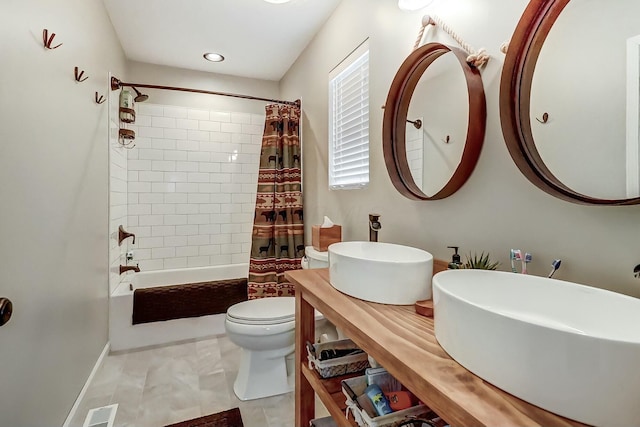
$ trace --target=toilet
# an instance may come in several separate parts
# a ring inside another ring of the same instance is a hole
[[[231,306],[226,313],[225,326],[226,333],[232,342],[242,348],[242,352],[239,369],[233,388],[236,395],[241,401],[263,398],[293,391],[293,382],[287,374],[287,359],[291,360],[295,347],[295,297],[273,297],[245,301]],[[328,253],[317,251],[309,246],[306,250],[306,260],[303,260],[303,268],[321,268],[328,267]],[[316,337],[326,334],[329,339],[337,339],[335,328],[317,310],[315,314]]]

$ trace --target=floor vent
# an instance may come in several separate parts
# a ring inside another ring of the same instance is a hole
[[[89,410],[87,416],[83,425],[83,427],[113,427],[116,413],[117,412],[118,404],[111,405]]]

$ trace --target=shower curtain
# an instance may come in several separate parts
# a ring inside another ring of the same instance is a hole
[[[266,109],[266,117],[262,144],[252,239],[248,284],[248,299],[267,297],[294,295],[294,286],[285,280],[284,275],[286,271],[301,268],[301,258],[304,254],[304,234],[301,177],[301,154],[299,132],[300,109],[294,106],[268,105]]]

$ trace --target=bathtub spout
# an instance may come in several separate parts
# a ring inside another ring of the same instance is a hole
[[[131,270],[135,272],[140,272],[140,269],[138,265],[133,266],[121,265],[120,266],[119,270],[120,274],[122,274],[127,271]]]

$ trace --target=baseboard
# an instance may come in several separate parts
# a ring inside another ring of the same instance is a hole
[[[105,357],[109,354],[110,344],[108,341],[96,362],[91,372],[72,407],[62,427],[69,427],[70,424],[79,406],[85,395],[87,390],[91,383],[94,377],[104,361]]]

